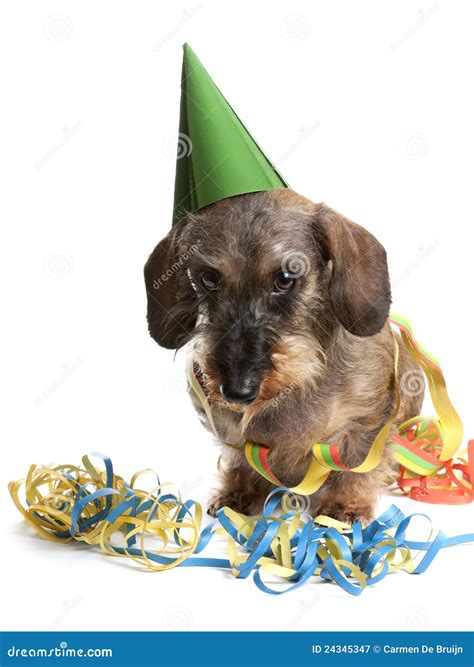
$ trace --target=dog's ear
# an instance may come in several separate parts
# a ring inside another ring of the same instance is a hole
[[[197,316],[197,300],[196,295],[185,272],[185,257],[178,252],[178,245],[180,236],[186,223],[186,218],[174,227],[165,238],[161,240],[152,253],[145,265],[144,272],[147,295],[147,320],[150,334],[160,346],[170,349],[177,349],[185,343],[188,335],[195,327]]]
[[[337,317],[346,329],[351,333],[358,336],[370,336],[380,331],[387,320],[391,301],[390,285],[386,254],[385,250],[375,237],[362,227],[354,223],[328,208],[324,207],[319,213],[315,225],[315,233],[325,260],[331,260],[333,265],[332,275],[329,286],[329,295]]]

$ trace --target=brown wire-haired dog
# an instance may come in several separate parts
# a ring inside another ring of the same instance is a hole
[[[225,199],[181,220],[157,246],[145,266],[149,332],[162,347],[178,348],[191,341],[190,353],[208,398],[225,454],[221,488],[208,507],[212,514],[225,505],[248,514],[260,512],[265,498],[273,487],[249,467],[242,453],[223,443],[242,445],[249,439],[270,447],[269,462],[276,476],[289,486],[299,483],[308,467],[312,445],[317,442],[338,442],[344,463],[353,468],[363,460],[375,436],[393,412],[395,405],[394,378],[394,341],[387,320],[391,298],[385,249],[369,232],[322,204],[315,204],[288,189],[242,195]],[[371,518],[389,461],[386,453],[383,465],[368,474],[332,472],[323,487],[311,498],[311,511],[348,521]],[[423,391],[414,396],[403,394],[397,423],[420,413]],[[399,376],[418,367],[400,344]],[[201,403],[193,396],[196,407],[207,424]]]

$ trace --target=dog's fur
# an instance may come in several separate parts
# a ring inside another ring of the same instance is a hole
[[[353,468],[364,459],[374,437],[394,411],[394,338],[387,321],[391,297],[385,249],[369,232],[322,204],[315,204],[288,189],[248,194],[225,199],[181,220],[154,250],[145,267],[150,335],[163,347],[175,349],[191,341],[190,352],[208,397],[225,456],[220,490],[211,501],[209,509],[212,514],[225,504],[246,514],[258,513],[272,486],[249,467],[242,453],[224,444],[242,445],[249,439],[270,447],[269,462],[276,476],[289,487],[299,483],[308,467],[311,447],[316,442],[339,443],[344,463]],[[367,474],[332,472],[324,485],[311,499],[311,511],[344,520],[371,519],[382,480],[391,463],[387,452],[381,466]],[[414,396],[403,394],[397,422],[419,414],[423,391]],[[282,269],[296,277],[291,291],[274,294],[274,277]],[[418,368],[404,347],[400,345],[399,376]],[[200,277],[211,268],[221,277],[217,290],[204,289]],[[258,394],[251,403],[236,403],[225,398],[244,392]],[[202,406],[193,394],[193,401],[206,424]]]

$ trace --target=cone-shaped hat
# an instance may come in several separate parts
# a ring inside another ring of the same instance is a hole
[[[183,61],[180,118],[174,204],[173,225],[188,212],[194,212],[207,205],[227,197],[247,193],[289,187],[254,140],[217,87],[189,45],[185,44]]]

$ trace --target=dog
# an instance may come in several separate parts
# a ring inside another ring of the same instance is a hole
[[[175,350],[190,342],[189,354],[208,401],[223,450],[220,487],[209,503],[209,513],[214,515],[223,505],[249,515],[260,512],[266,497],[274,487],[249,466],[241,449],[248,439],[269,447],[269,467],[288,488],[299,483],[310,465],[312,445],[319,442],[339,443],[342,461],[351,469],[363,461],[375,436],[394,412],[396,404],[394,348],[396,336],[387,320],[392,297],[385,249],[372,234],[322,203],[317,205],[288,188],[240,195],[221,200],[183,218],[156,247],[144,267],[148,302],[147,317],[150,334],[160,346]],[[332,472],[322,487],[310,498],[310,511],[344,521],[371,520],[386,474],[393,464],[387,447],[381,464],[370,473]],[[425,386],[417,392],[402,393],[395,425],[419,414]],[[417,365],[401,343],[397,379],[412,371],[422,377]],[[210,427],[201,404],[191,391],[192,400],[204,424]]]

